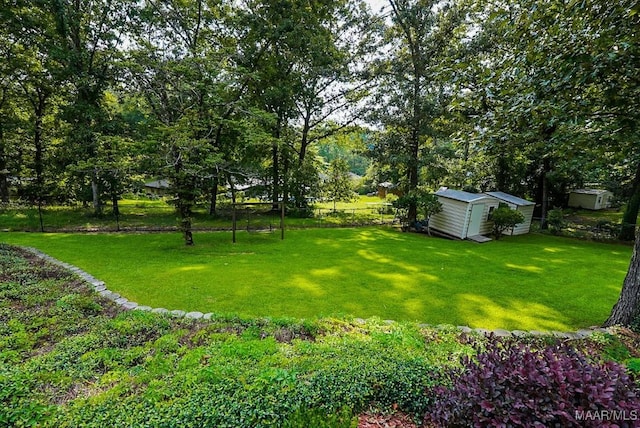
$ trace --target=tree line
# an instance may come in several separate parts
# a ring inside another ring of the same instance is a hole
[[[318,173],[323,167],[318,158],[317,143],[346,133],[358,140],[357,150],[374,161],[370,172],[376,180],[397,182],[407,194],[445,186],[479,191],[497,189],[535,199],[544,227],[548,210],[563,203],[567,190],[594,182],[614,190],[626,207],[620,238],[633,240],[640,199],[640,147],[638,143],[639,19],[637,1],[628,0],[615,2],[556,0],[487,1],[483,0],[390,0],[380,12],[357,0],[239,0],[230,2],[213,0],[2,0],[0,20],[0,200],[8,202],[10,185],[21,199],[40,205],[57,202],[84,201],[99,214],[108,200],[117,214],[119,197],[142,177],[169,179],[187,243],[191,243],[190,218],[195,203],[207,199],[213,216],[220,188],[230,189],[252,180],[260,180],[273,204],[285,199],[302,208],[317,187]],[[409,217],[415,219],[417,206],[409,206]]]

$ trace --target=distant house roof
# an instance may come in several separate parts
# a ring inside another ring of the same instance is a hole
[[[535,205],[535,203],[500,191],[493,192],[485,192],[489,195],[506,202],[513,204],[517,206],[524,206]]]
[[[606,193],[610,192],[609,191],[604,189],[576,189],[571,191],[571,193],[587,194],[592,195],[600,195]]]
[[[439,189],[435,194],[439,196],[455,200],[466,202],[473,202],[480,199],[487,198],[487,195],[483,194],[472,193],[458,190],[444,189]]]
[[[160,179],[161,180],[156,180],[149,182],[145,183],[145,187],[149,188],[158,189],[166,189],[170,188],[170,184],[168,180]]]

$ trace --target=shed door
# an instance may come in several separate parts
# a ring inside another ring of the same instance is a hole
[[[480,231],[480,227],[483,219],[483,215],[485,206],[484,204],[475,204],[477,205],[472,205],[472,209],[471,213],[470,220],[467,232],[467,236],[471,236],[478,235]]]

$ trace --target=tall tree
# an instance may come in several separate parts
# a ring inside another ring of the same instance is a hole
[[[64,118],[71,126],[71,131],[68,135],[66,153],[70,165],[78,159],[90,160],[96,158],[98,151],[98,135],[104,123],[103,100],[104,91],[114,84],[117,78],[117,64],[129,25],[132,0],[62,0],[54,2],[46,3],[46,7],[55,20],[55,33],[51,41],[52,54],[62,66],[61,78],[70,83],[72,91],[72,101],[64,111]],[[82,172],[90,181],[94,211],[98,215],[102,210],[101,193],[99,172],[97,168],[90,168]]]
[[[418,188],[420,171],[429,155],[429,146],[439,135],[437,119],[446,113],[450,96],[447,85],[441,78],[441,65],[448,55],[454,40],[463,33],[460,29],[465,17],[462,6],[451,1],[390,0],[392,22],[387,34],[389,52],[385,77],[378,89],[381,109],[378,113],[378,119],[386,128],[378,147],[380,156],[387,163],[393,163],[404,172],[402,183],[405,192],[410,193]],[[408,212],[409,221],[416,221],[417,206],[412,202]]]
[[[529,170],[529,188],[542,208],[540,215],[544,221],[553,190],[561,200],[567,184],[577,185],[584,181],[586,168],[597,158],[615,159],[614,153],[625,152],[624,159],[637,159],[637,98],[638,88],[637,17],[631,14],[632,1],[605,3],[594,1],[579,2],[520,0],[516,2],[492,3],[478,14],[478,31],[474,34],[475,62],[467,60],[464,64],[474,64],[475,76],[468,79],[468,90],[476,100],[476,108],[483,119],[477,129],[481,130],[485,147],[495,159],[497,184],[516,184],[528,179],[517,170]],[[637,210],[631,196],[625,221],[632,232]]]
[[[271,130],[271,163],[272,200],[274,204],[281,198],[288,199],[288,177],[298,174],[294,179],[298,182],[303,174],[297,172],[308,170],[310,164],[305,162],[309,147],[315,142],[349,125],[359,116],[357,103],[365,95],[370,78],[362,67],[370,45],[368,35],[365,9],[358,9],[358,2],[317,0],[284,0],[276,1],[253,0],[242,2],[242,27],[248,30],[241,40],[239,51],[243,53],[240,65],[253,73],[249,89],[255,106],[272,115]],[[304,191],[295,193],[304,199]]]
[[[638,234],[635,243],[633,253],[628,271],[623,283],[622,289],[618,300],[614,306],[610,315],[604,323],[604,326],[623,325],[630,325],[636,322],[640,321],[640,234]]]
[[[223,127],[229,119],[230,106],[226,103],[223,92],[228,85],[236,85],[237,81],[228,81],[229,69],[225,67],[231,60],[231,53],[225,47],[227,32],[223,26],[222,16],[227,12],[222,4],[200,0],[192,2],[149,0],[141,4],[140,19],[135,36],[135,48],[130,51],[132,76],[151,110],[156,123],[154,139],[158,155],[157,160],[158,174],[170,180],[175,196],[175,202],[186,246],[193,245],[192,216],[197,197],[201,195],[210,177],[218,178],[217,167],[221,164],[220,140]]]
[[[24,130],[25,134],[19,136],[29,156],[24,157],[28,167],[30,183],[25,193],[30,202],[37,203],[40,216],[41,231],[43,229],[42,214],[42,206],[48,192],[45,188],[45,172],[52,176],[47,160],[47,155],[50,150],[49,143],[52,139],[51,124],[55,104],[65,89],[58,78],[60,66],[52,52],[53,45],[51,40],[54,27],[54,22],[50,14],[41,8],[41,4],[21,1],[17,1],[14,7],[2,10],[0,17],[6,22],[2,36],[3,56],[5,60],[2,69],[2,103],[5,108],[9,105],[22,112]],[[0,137],[0,165],[4,171],[7,165],[7,144],[3,130]],[[4,128],[16,119],[15,112],[9,112],[0,127]],[[3,199],[7,197],[6,174],[3,174]]]

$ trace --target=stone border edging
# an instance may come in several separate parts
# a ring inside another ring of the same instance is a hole
[[[149,306],[139,305],[138,303],[130,301],[119,294],[108,290],[105,283],[77,267],[54,258],[32,247],[22,247],[36,256],[51,263],[64,268],[74,273],[86,282],[91,285],[95,292],[112,301],[126,310],[134,310],[149,311],[155,313],[168,314],[175,317],[182,317],[195,320],[199,319],[210,320],[214,313],[204,313],[196,311],[188,312],[181,310],[170,310],[163,308],[153,308]],[[610,328],[593,327],[588,329],[581,329],[574,332],[546,331],[548,332],[533,330],[529,331],[517,330],[510,331],[502,329],[491,330],[480,328],[471,328],[467,326],[456,326],[455,328],[464,333],[475,333],[487,336],[492,334],[498,337],[552,336],[557,338],[566,339],[579,339],[588,337],[595,333],[601,333],[612,334],[613,330]],[[429,327],[438,329],[451,328],[447,325],[441,325],[419,324],[420,327]],[[366,323],[366,319],[356,318],[354,320],[359,323]],[[385,320],[386,324],[391,324],[396,321],[391,320]]]

